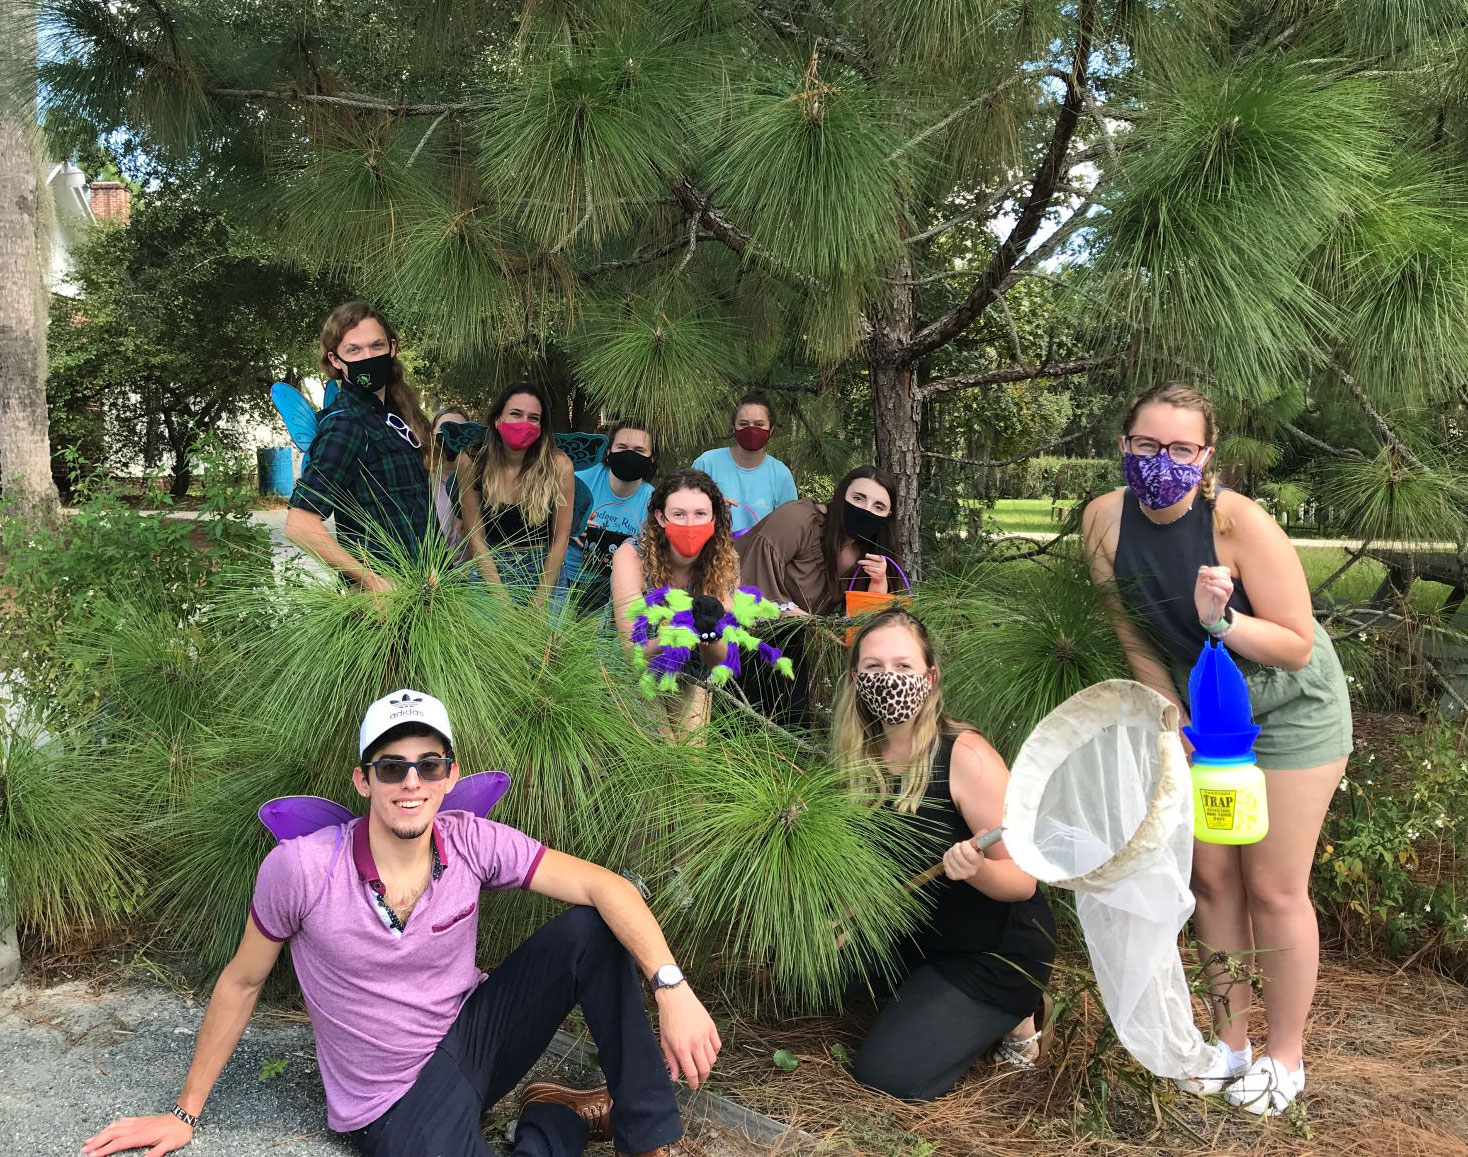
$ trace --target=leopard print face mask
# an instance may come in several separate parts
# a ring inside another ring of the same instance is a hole
[[[861,703],[884,724],[893,725],[904,723],[913,717],[929,696],[931,687],[927,674],[914,672],[865,671],[856,674],[856,690]]]

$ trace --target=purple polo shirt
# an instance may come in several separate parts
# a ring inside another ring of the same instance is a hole
[[[463,1003],[485,976],[474,963],[480,889],[527,888],[546,849],[516,829],[458,810],[442,812],[433,821],[433,837],[444,871],[416,903],[402,935],[397,937],[380,918],[371,896],[383,888],[371,853],[365,817],[281,843],[267,855],[259,871],[250,914],[260,932],[274,941],[290,940],[292,959],[315,1033],[318,1061],[326,1094],[329,1127],[346,1133],[371,1123],[406,1093],[455,1019]]]

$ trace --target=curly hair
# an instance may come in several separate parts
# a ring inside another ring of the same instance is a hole
[[[666,532],[654,515],[664,511],[669,497],[678,490],[695,490],[709,497],[713,506],[714,533],[694,561],[687,592],[695,597],[705,594],[724,600],[737,584],[739,577],[739,560],[733,545],[731,523],[728,504],[714,480],[703,471],[683,469],[664,476],[649,499],[647,517],[639,536],[646,589],[669,585],[671,581],[671,549]]]
[[[1215,446],[1218,434],[1215,410],[1210,400],[1197,389],[1181,381],[1163,381],[1153,386],[1134,399],[1128,408],[1123,424],[1123,433],[1130,434],[1142,409],[1150,405],[1164,405],[1200,413],[1204,419],[1206,445],[1211,447]],[[1233,528],[1233,520],[1218,510],[1217,499],[1216,457],[1211,457],[1203,472],[1199,490],[1211,515],[1214,528],[1219,534],[1228,534]]]

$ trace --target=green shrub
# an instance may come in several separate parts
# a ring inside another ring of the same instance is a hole
[[[984,471],[983,493],[993,498],[1048,498],[1055,502],[1085,498],[1120,484],[1119,463],[1113,459],[1072,458],[1037,456],[1013,464]]]
[[[59,641],[69,632],[102,623],[104,635],[116,623],[115,607],[135,601],[149,607],[152,614],[186,625],[211,598],[227,559],[231,566],[247,565],[256,576],[269,569],[268,534],[249,520],[249,490],[220,450],[206,449],[202,458],[215,467],[205,471],[204,508],[199,519],[170,519],[166,512],[142,513],[127,505],[121,488],[107,479],[77,480],[78,510],[55,525],[33,525],[7,514],[0,515],[0,592],[5,600],[0,622],[0,652],[5,658],[0,677],[15,697],[70,710],[77,706],[64,698],[69,673],[80,672],[85,693],[97,691],[90,668],[97,654],[62,656]]]
[[[1420,734],[1402,737],[1385,749],[1363,745],[1353,757],[1335,803],[1327,817],[1312,882],[1315,904],[1349,946],[1373,953],[1400,956],[1435,950],[1454,969],[1464,968],[1463,951],[1468,945],[1468,896],[1460,885],[1457,865],[1468,857],[1468,741],[1463,726],[1433,719]]]

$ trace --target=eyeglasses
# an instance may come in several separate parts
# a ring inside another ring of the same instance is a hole
[[[416,768],[419,779],[425,782],[438,782],[447,778],[452,763],[448,758],[438,755],[429,755],[414,761],[395,756],[387,756],[361,765],[370,774],[375,773],[380,783],[391,785],[401,784],[405,781],[410,770]]]
[[[1191,464],[1201,456],[1208,447],[1185,441],[1180,441],[1164,444],[1152,438],[1137,436],[1124,436],[1124,442],[1129,452],[1140,458],[1152,458],[1165,450],[1172,461],[1179,464]]]

